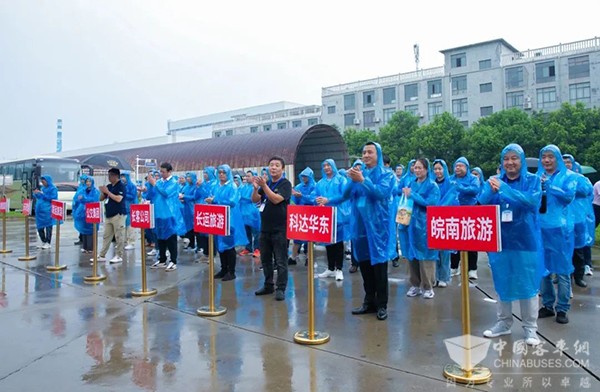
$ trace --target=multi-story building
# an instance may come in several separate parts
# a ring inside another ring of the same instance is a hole
[[[499,39],[443,50],[445,60],[443,66],[322,88],[323,123],[337,125],[341,130],[349,127],[378,129],[389,121],[394,112],[402,110],[413,113],[425,122],[431,121],[435,115],[445,112],[451,113],[467,127],[480,118],[504,109],[516,107],[524,110],[551,111],[559,108],[563,102],[583,102],[587,107],[600,106],[600,37],[576,42],[520,52],[503,39]]]
[[[282,101],[269,104],[257,106],[181,120],[168,122],[168,134],[191,135],[197,135],[201,137],[220,137],[268,131],[276,129],[298,128],[317,124],[321,122],[321,105],[304,105]]]

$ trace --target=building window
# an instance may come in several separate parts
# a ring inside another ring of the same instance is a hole
[[[330,114],[335,114],[336,112],[336,106],[328,106],[327,109],[327,113]]]
[[[512,107],[522,108],[523,106],[524,101],[523,100],[524,96],[523,91],[520,91],[516,92],[511,92],[506,94],[506,108],[514,108]]]
[[[287,128],[287,123],[283,122],[279,123],[277,123],[277,129],[283,129]]]
[[[570,58],[568,59],[569,73],[569,79],[572,79],[585,77],[589,77],[590,72],[589,61],[589,55],[581,56]]]
[[[418,84],[414,83],[416,84],[405,85],[404,87],[405,97],[405,101],[413,101],[418,99]]]
[[[395,108],[390,108],[392,109],[384,109],[383,112],[383,124],[387,124],[391,119],[396,110]]]
[[[308,126],[310,126],[318,124],[318,118],[309,118],[307,121]]]
[[[404,111],[405,111],[412,114],[413,115],[418,116],[418,105],[407,105],[406,107],[405,105]]]
[[[375,111],[366,111],[364,112],[363,113],[363,121],[364,127],[371,127],[375,126]]]
[[[292,128],[298,128],[302,126],[302,121],[300,120],[293,120],[292,123]]]
[[[569,94],[570,104],[574,104],[577,102],[581,102],[587,104],[591,104],[591,91],[589,82],[584,82],[586,83],[581,83],[569,85]]]
[[[466,117],[468,114],[468,109],[467,100],[468,99],[465,98],[461,99],[457,99],[452,101],[452,112],[455,117]]]
[[[465,128],[469,127],[468,126],[468,121],[460,121],[460,124]]]
[[[520,88],[524,86],[524,75],[523,66],[518,66],[520,67],[507,68],[505,72],[506,84],[506,88]]]
[[[467,65],[466,57],[466,53],[460,53],[451,56],[451,68],[455,68],[464,67]]]
[[[480,107],[480,116],[482,117],[491,115],[493,112],[493,106],[486,106],[484,107]]]
[[[485,84],[480,84],[480,93],[483,93],[492,92],[492,83],[483,83]]]
[[[348,95],[344,95],[344,110],[354,110],[355,108],[355,94],[346,94]]]
[[[228,136],[232,136],[233,134],[233,129],[229,129],[228,131],[227,129],[225,135]]]
[[[554,61],[546,61],[548,62],[536,63],[536,83],[544,83],[551,82],[555,81],[555,68]]]
[[[543,88],[537,89],[537,108],[542,109],[555,108],[557,100],[556,91],[556,87],[549,87],[547,88]]]
[[[442,113],[442,102],[440,101],[438,102],[433,102],[428,104],[428,115],[429,119],[432,119],[433,117]]]
[[[250,128],[250,133],[256,133],[258,132],[258,128],[257,126],[253,126],[251,127]]]
[[[384,88],[383,91],[383,104],[386,105],[395,104],[396,102],[396,89],[395,87],[391,87],[389,88]]]
[[[344,125],[345,127],[349,127],[354,126],[355,113],[349,113],[344,115]]]
[[[263,125],[263,131],[271,131],[272,127],[271,129],[271,124],[267,124],[269,125]]]
[[[427,86],[428,84],[428,97],[431,98],[436,98],[441,97],[442,89],[442,84],[441,79],[437,79],[439,80],[428,81]]]
[[[375,91],[371,90],[372,91],[367,91],[363,92],[363,107],[373,107],[375,102]]]
[[[466,94],[467,90],[467,75],[457,77],[453,77],[451,81],[452,87],[452,95]]]
[[[217,131],[216,130],[215,135],[216,138],[221,137],[221,131]]]
[[[489,69],[491,68],[491,59],[488,59],[484,60],[480,60],[479,63],[479,68],[480,70]]]

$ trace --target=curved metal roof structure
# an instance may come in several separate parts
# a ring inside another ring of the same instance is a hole
[[[300,128],[275,130],[271,131],[176,143],[108,152],[107,154],[115,155],[131,163],[135,167],[136,157],[157,159],[159,163],[170,162],[175,171],[202,170],[205,166],[217,166],[224,163],[228,164],[233,168],[245,168],[266,166],[269,158],[275,155],[281,156],[287,164],[294,164],[295,179],[307,165],[313,169],[317,178],[321,177],[320,168],[321,163],[324,159],[332,158],[340,168],[348,165],[349,156],[347,148],[341,135],[335,128],[324,124]],[[87,156],[77,156],[81,160]]]

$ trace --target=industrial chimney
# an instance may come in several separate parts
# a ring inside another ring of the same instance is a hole
[[[56,152],[61,152],[62,150],[62,119],[58,119],[57,122],[57,135],[56,148]]]

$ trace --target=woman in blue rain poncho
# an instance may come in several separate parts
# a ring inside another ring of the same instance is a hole
[[[541,290],[543,307],[539,311],[539,318],[551,317],[556,315],[556,321],[563,324],[568,323],[567,313],[570,308],[571,274],[574,270],[572,262],[572,256],[574,249],[574,223],[569,212],[569,205],[574,199],[577,186],[577,179],[573,172],[567,170],[560,151],[556,145],[548,145],[540,150],[538,165],[538,176],[541,177],[543,195],[546,199],[546,212],[540,215],[540,222],[544,252],[544,262],[549,274],[542,279]],[[556,292],[550,274],[555,274],[558,281]]]
[[[427,239],[428,234],[426,210],[428,206],[438,205],[440,198],[440,192],[437,185],[430,175],[429,161],[421,158],[416,160],[414,167],[415,179],[408,183],[402,191],[406,198],[413,200],[413,207],[411,219],[407,229],[409,242],[408,260],[409,266],[409,279],[411,286],[406,295],[412,298],[423,293],[423,298],[430,299],[434,297],[433,287],[435,282],[435,263],[439,256],[438,251],[428,248]]]
[[[218,184],[216,169],[212,166],[206,166],[203,171],[203,180],[198,185],[196,189],[195,202],[201,204],[205,204],[205,200],[210,197],[214,196],[214,189]],[[201,248],[203,253],[201,258],[204,262],[208,262],[208,235],[204,234],[199,234],[197,237],[197,253]],[[214,246],[214,254],[216,255],[217,250]]]
[[[454,187],[450,184],[448,168],[446,162],[442,159],[436,159],[433,163],[433,172],[435,180],[440,192],[440,200],[438,204],[442,206],[448,206],[457,204],[457,194]],[[443,251],[439,251],[439,256],[436,265],[436,287],[447,287],[450,281],[450,251],[445,250]]]
[[[369,142],[363,147],[362,160],[365,164],[363,171],[355,165],[348,171],[348,175],[351,180],[347,185],[344,192],[344,198],[351,199],[353,220],[351,238],[353,242],[352,250],[359,263],[365,291],[363,305],[352,310],[353,314],[361,314],[377,312],[377,318],[384,321],[387,317],[388,285],[387,270],[387,262],[393,258],[396,251],[396,225],[393,217],[395,213],[392,209],[393,190],[396,183],[395,175],[392,171],[384,167],[381,146],[377,143]]]
[[[193,250],[196,248],[196,240],[197,236],[194,230],[194,206],[196,197],[197,179],[197,175],[193,172],[187,172],[185,175],[185,184],[181,190],[179,197],[183,207],[182,210],[182,214],[185,226],[186,232],[185,236],[189,241],[187,248]]]
[[[93,224],[86,222],[86,203],[95,202],[99,201],[100,196],[100,192],[95,186],[94,177],[86,177],[85,187],[82,190],[78,190],[76,195],[77,201],[76,207],[72,213],[75,228],[82,236],[83,250],[87,253],[92,253],[93,249]]]
[[[58,191],[52,180],[51,176],[47,175],[43,175],[41,178],[41,189],[34,190],[33,194],[36,199],[35,208],[35,213],[36,225],[41,242],[38,246],[38,248],[45,249],[51,249],[52,227],[55,222],[51,217],[51,200],[58,200]]]
[[[526,343],[530,345],[540,344],[537,335],[538,300],[537,296],[544,271],[543,254],[539,217],[539,208],[542,194],[540,177],[527,172],[525,153],[519,144],[510,144],[501,151],[501,172],[484,183],[479,199],[480,203],[486,205],[499,205],[501,212],[501,227],[502,251],[489,253],[490,264],[495,289],[499,297],[497,304],[497,320],[495,325],[483,333],[484,337],[492,338],[511,333],[512,319],[512,301],[520,301],[521,316]]]
[[[86,181],[89,175],[85,174],[81,174],[79,179],[79,183],[76,191],[73,197],[71,207],[73,213],[73,215],[76,210],[78,206],[78,197],[82,191],[86,190]],[[78,245],[82,245],[83,243],[83,238],[81,233],[80,232],[78,240],[73,244]],[[82,247],[81,251],[83,252],[85,251]]]
[[[236,260],[237,256],[235,246],[245,246],[248,242],[241,213],[239,207],[239,202],[240,196],[237,188],[234,183],[230,166],[226,164],[218,166],[217,170],[219,183],[214,189],[214,196],[204,200],[209,204],[226,205],[230,207],[230,235],[226,236],[216,236],[216,241],[221,263],[221,270],[213,277],[228,281],[236,278],[235,272]]]
[[[408,162],[407,168],[408,168],[401,178],[397,181],[394,189],[395,203],[392,207],[393,215],[395,220],[395,217],[399,199],[401,197],[403,188],[407,187],[410,182],[415,179],[414,170],[414,164],[417,160],[413,159]],[[397,228],[397,236],[399,241],[400,247],[400,254],[404,259],[408,260],[408,252],[409,246],[408,237],[407,226],[398,223]]]
[[[471,169],[471,174],[477,178],[479,183],[480,189],[480,191],[485,182],[485,178],[482,169],[479,167],[475,167]]]
[[[244,249],[240,253],[241,256],[252,254],[253,257],[260,257],[259,245],[260,227],[260,213],[256,204],[257,203],[252,202],[253,182],[253,178],[258,174],[254,171],[248,169],[241,186],[238,190],[240,195],[239,205],[246,232],[248,243]]]
[[[343,281],[343,274],[342,269],[345,256],[344,242],[350,239],[349,221],[350,217],[349,206],[344,200],[343,195],[347,180],[338,173],[337,167],[333,159],[327,159],[322,162],[321,167],[322,178],[319,180],[313,193],[313,197],[317,205],[336,207],[336,243],[325,245],[328,264],[328,269],[317,276],[321,278],[333,277],[338,281]]]
[[[315,205],[314,197],[315,183],[313,170],[309,167],[307,167],[298,175],[299,182],[292,190],[292,202],[296,205]],[[288,261],[288,265],[296,265],[300,248],[307,245],[307,241],[293,240],[292,254]]]
[[[124,247],[125,250],[131,250],[135,248],[135,240],[136,242],[135,230],[131,227],[130,210],[130,206],[137,203],[138,199],[137,188],[135,184],[132,180],[129,172],[121,172],[121,181],[125,187],[125,192],[123,196],[125,203],[126,210],[127,214],[126,223],[126,244]]]

